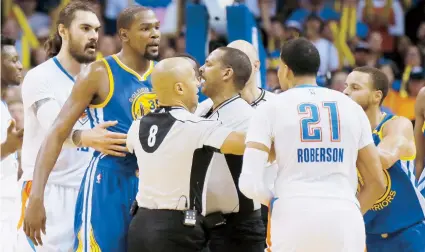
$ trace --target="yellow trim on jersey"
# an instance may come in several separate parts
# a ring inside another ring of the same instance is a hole
[[[152,61],[150,61],[150,64],[148,69],[142,77],[144,81],[145,80],[146,80],[152,72],[154,68],[154,62]]]
[[[414,161],[416,158],[416,154],[413,154],[415,155],[404,157],[400,157],[400,160],[403,161]]]
[[[425,134],[425,121],[422,128],[422,132],[424,132]]]
[[[93,108],[104,108],[109,102],[113,95],[114,91],[114,80],[112,72],[108,62],[107,62],[105,58],[100,59],[102,60],[106,67],[109,81],[109,92],[105,100],[100,104],[91,105],[88,107]]]
[[[381,141],[383,138],[383,129],[386,124],[390,121],[394,119],[398,118],[398,116],[394,116],[382,124],[379,130],[380,131],[377,131],[378,136]]]
[[[154,61],[150,61],[149,66],[146,72],[141,76],[136,72],[132,69],[127,66],[124,63],[123,64],[115,53],[112,57],[122,69],[133,75],[140,81],[144,81],[150,75],[153,70],[154,63],[152,62]]]
[[[375,129],[374,133],[378,134],[380,140],[382,140],[383,136],[382,137],[383,133],[383,129],[385,125],[385,124],[394,119],[398,118],[398,116],[394,116],[382,124],[379,131],[376,131]],[[405,157],[400,157],[400,160],[403,161],[413,161],[416,157],[416,152],[414,155]]]

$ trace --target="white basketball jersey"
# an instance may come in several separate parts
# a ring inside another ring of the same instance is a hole
[[[24,109],[24,136],[22,152],[22,157],[23,181],[32,180],[33,176],[33,172],[37,155],[43,141],[47,135],[47,131],[42,128],[35,113],[33,106],[35,102],[48,98],[55,99],[62,107],[71,93],[74,83],[74,77],[69,75],[56,58],[52,58],[36,67],[28,72],[25,77],[22,86],[22,93]],[[73,148],[64,146],[50,175],[48,183],[56,184],[73,187],[79,187],[86,168],[92,156],[92,151],[88,148]],[[77,122],[74,129],[90,129],[90,124],[87,116],[85,112]]]
[[[18,189],[17,177],[18,165],[17,158],[17,154],[13,153],[8,156],[1,161],[0,168],[0,197],[12,197],[16,196],[16,192],[14,189]],[[7,136],[7,130],[9,126],[12,119],[6,104],[2,100],[1,105],[1,143],[5,143]]]
[[[281,198],[288,197],[321,197],[348,200],[358,204],[356,197],[357,180],[356,163],[358,150],[369,144],[373,144],[371,129],[368,119],[361,107],[342,93],[328,89],[310,85],[304,85],[289,90],[278,95],[275,99],[260,106],[256,111],[247,135],[246,142],[258,142],[270,147],[273,141],[275,146],[278,168],[278,174],[275,183],[275,196]]]

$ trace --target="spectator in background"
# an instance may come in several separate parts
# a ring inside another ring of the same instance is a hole
[[[185,53],[186,49],[186,44],[185,35],[184,33],[180,33],[175,40],[174,45],[176,53]]]
[[[425,21],[421,23],[417,31],[417,38],[418,40],[417,45],[419,48],[422,55],[425,55]]]
[[[104,28],[105,35],[115,35],[117,32],[116,25],[116,21],[119,13],[127,7],[129,6],[130,2],[131,1],[123,0],[107,0],[105,4],[104,11],[104,16],[105,30]]]
[[[280,92],[282,91],[280,86],[279,81],[277,74],[277,70],[269,68],[267,71],[266,77],[266,81],[267,89],[268,90],[275,93]]]
[[[324,39],[321,35],[323,28],[324,24],[320,17],[314,14],[308,17],[305,24],[305,34],[306,38],[314,44],[318,50],[320,55],[320,66],[318,74],[320,76],[326,75],[327,72],[333,72],[339,68],[339,59],[338,52],[334,45],[331,41]]]
[[[404,15],[402,7],[399,0],[360,0],[357,10],[357,19],[366,23],[371,31],[376,31],[380,33],[382,37],[382,49],[384,53],[390,53],[393,51],[395,44],[395,40],[394,36],[400,36],[404,35]]]
[[[370,55],[368,63],[369,66],[376,67],[383,64],[387,63],[388,59],[384,58],[382,52],[382,37],[380,33],[375,31],[374,31],[369,35],[368,42],[370,49]]]
[[[395,64],[390,61],[388,61],[378,67],[387,77],[389,81],[389,87],[387,97],[391,96],[396,95],[399,89],[401,84],[400,80],[396,80],[395,77],[398,73],[399,72],[396,67]],[[392,112],[390,108],[385,106],[386,105],[382,105],[381,108],[382,111],[387,113],[392,114]]]
[[[398,37],[396,52],[394,56],[392,58],[393,60],[397,65],[399,69],[404,69],[404,59],[408,49],[412,44],[411,40],[407,36],[403,36],[399,38]]]
[[[283,35],[283,39],[281,39],[281,43],[283,46],[283,42],[287,40],[292,39],[299,37],[302,32],[302,25],[297,21],[291,20],[287,20],[289,21],[286,21],[284,26],[281,31],[280,31],[276,34]],[[277,50],[269,51],[269,55],[268,64],[267,68],[270,68],[277,69],[279,65],[280,59],[280,47],[278,48],[274,48]]]
[[[336,71],[332,73],[330,81],[328,88],[338,91],[343,92],[345,88],[346,79],[348,75],[348,72],[341,70],[340,71]]]
[[[383,106],[388,108],[397,115],[406,117],[410,120],[414,121],[415,117],[414,108],[416,100],[416,97],[419,91],[425,84],[425,73],[422,67],[414,67],[411,71],[408,79],[406,83],[403,83],[400,92],[389,92],[386,98],[383,103]]]
[[[297,38],[299,37],[303,30],[302,28],[302,24],[300,22],[292,20],[288,20],[285,24],[285,39],[287,40]]]
[[[297,21],[301,23],[304,23],[307,18],[311,15],[313,14],[317,16],[321,19],[325,21],[330,20],[337,20],[341,17],[340,16],[335,10],[325,5],[325,1],[323,0],[308,0],[304,1],[300,1],[300,2],[302,6],[294,11],[288,18],[288,20],[292,20]]]
[[[28,22],[31,27],[33,32],[36,34],[41,30],[46,28],[49,29],[51,25],[51,20],[49,16],[47,14],[39,12],[36,12],[37,2],[36,0],[17,0],[16,3],[20,6],[26,17]]]
[[[366,42],[359,41],[356,45],[354,49],[353,55],[355,60],[354,66],[348,66],[344,67],[344,71],[351,72],[354,68],[368,65],[370,62],[371,56],[371,52],[369,44]]]
[[[99,39],[99,50],[103,56],[104,57],[114,54],[118,52],[115,39],[114,37],[108,35],[104,35],[100,41]]]

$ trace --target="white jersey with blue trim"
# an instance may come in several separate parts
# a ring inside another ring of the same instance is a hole
[[[0,176],[0,197],[16,197],[16,191],[13,189],[18,189],[17,185],[17,175],[18,167],[17,156],[16,152],[6,157],[1,161]],[[2,101],[1,106],[1,143],[5,143],[7,136],[7,130],[9,126],[12,119],[7,106],[5,102]]]
[[[22,86],[22,94],[24,110],[24,135],[22,151],[22,166],[23,172],[22,181],[28,181],[33,179],[33,173],[38,152],[48,132],[43,128],[38,120],[34,106],[36,102],[46,99],[53,99],[62,107],[70,95],[74,84],[75,79],[62,66],[58,60],[54,57],[32,69],[25,76]],[[48,183],[78,188],[80,186],[82,178],[92,156],[92,150],[88,148],[84,148],[66,147],[64,146],[48,179]],[[90,124],[87,114],[84,112],[74,126],[75,129],[90,129]]]
[[[265,103],[257,108],[252,119],[246,138],[246,142],[256,142],[261,143],[270,148],[272,143],[274,143],[278,165],[278,173],[275,183],[275,196],[279,198],[297,198],[320,197],[338,199],[358,204],[356,197],[357,180],[356,163],[358,151],[369,144],[373,144],[371,128],[367,117],[362,108],[348,97],[341,93],[336,91],[311,85],[302,85],[277,95],[275,99]]]

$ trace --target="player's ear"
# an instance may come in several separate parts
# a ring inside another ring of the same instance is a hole
[[[58,27],[58,33],[62,39],[67,39],[68,37],[65,26],[63,24],[59,24]]]
[[[382,100],[383,94],[381,90],[378,90],[374,92],[374,98],[378,103]]]
[[[256,60],[254,63],[254,69],[252,69],[256,72],[260,70],[260,66],[261,64],[259,60]]]
[[[227,68],[224,70],[223,79],[225,81],[226,81],[230,79],[230,77],[231,79],[234,73],[232,68]]]
[[[121,40],[121,41],[126,42],[130,39],[128,37],[127,30],[125,29],[121,29],[123,28],[119,29],[118,34]]]
[[[176,84],[175,82],[174,89],[174,90],[177,94],[182,95],[183,95],[184,92],[183,89],[184,91],[183,84],[184,83],[178,82]]]

